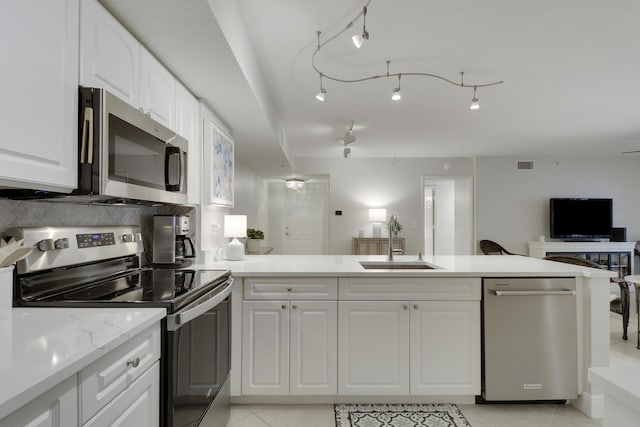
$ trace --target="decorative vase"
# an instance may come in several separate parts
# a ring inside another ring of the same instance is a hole
[[[261,241],[263,240],[259,239],[247,239],[247,251],[249,252],[253,252],[255,253],[260,251]]]

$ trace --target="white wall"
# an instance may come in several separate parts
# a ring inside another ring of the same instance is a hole
[[[395,213],[403,227],[400,236],[406,239],[406,253],[413,254],[423,250],[422,189],[422,176],[473,176],[473,160],[469,158],[455,159],[395,158],[352,158],[348,159],[340,158],[296,158],[296,172],[302,175],[317,175],[326,174],[330,176],[330,243],[329,254],[351,254],[351,238],[357,236],[360,229],[370,236],[372,227],[368,220],[368,208],[386,208],[388,215]],[[335,216],[335,210],[342,210],[342,216]],[[447,172],[443,166],[448,163],[452,166]]]
[[[235,183],[234,206],[230,211],[231,214],[240,214],[247,215],[247,227],[260,229],[268,236],[268,224],[267,220],[268,210],[268,199],[267,184],[263,178],[258,175],[250,168],[240,163],[236,162],[235,167]]]
[[[615,156],[609,157],[535,158],[476,158],[476,240],[487,239],[496,241],[511,251],[527,255],[527,241],[536,239],[540,234],[549,239],[549,197],[600,197],[613,199],[613,227],[627,227],[627,241],[640,240],[640,156]],[[517,170],[517,161],[534,160],[534,170]]]

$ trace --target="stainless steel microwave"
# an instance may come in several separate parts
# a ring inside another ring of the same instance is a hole
[[[122,201],[127,204],[130,200],[173,204],[187,204],[187,165],[188,141],[173,131],[162,125],[140,110],[136,109],[104,89],[80,87],[79,167],[78,189],[72,194],[91,196],[95,201],[104,200]]]

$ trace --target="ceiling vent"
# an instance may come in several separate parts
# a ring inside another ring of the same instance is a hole
[[[520,170],[533,170],[534,168],[534,162],[532,161],[518,161],[517,164],[517,169]]]

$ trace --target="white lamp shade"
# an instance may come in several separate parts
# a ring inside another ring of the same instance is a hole
[[[247,237],[247,215],[224,215],[224,237]]]
[[[369,221],[372,222],[385,222],[386,220],[387,213],[385,208],[380,209],[374,208],[376,209],[369,209]]]

